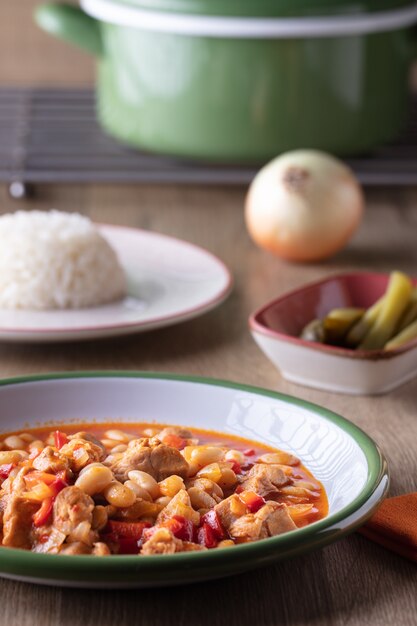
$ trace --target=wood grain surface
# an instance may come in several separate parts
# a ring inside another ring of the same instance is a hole
[[[5,187],[0,187],[0,212],[34,208],[79,211],[98,221],[135,226],[174,235],[206,247],[225,261],[234,274],[235,288],[229,299],[217,309],[190,322],[128,338],[95,342],[40,346],[0,345],[0,377],[42,372],[99,369],[155,370],[219,377],[279,390],[323,405],[353,420],[380,444],[388,458],[392,474],[391,494],[398,494],[417,489],[417,379],[386,396],[361,398],[322,392],[286,383],[255,345],[247,330],[248,313],[269,299],[306,282],[339,271],[353,269],[403,270],[417,276],[417,189],[387,189],[367,191],[367,209],[363,225],[349,247],[327,263],[306,266],[286,264],[257,249],[247,237],[243,220],[244,189],[191,187],[77,186],[39,186],[34,201],[11,201]],[[15,626],[265,626],[314,624],[320,626],[371,626],[384,625],[415,626],[417,622],[417,568],[411,563],[388,552],[355,534],[322,550],[273,567],[219,581],[161,590],[101,592],[51,588],[0,580],[0,625]],[[84,83],[91,80],[91,66],[86,57],[38,33],[30,21],[33,0],[0,0],[0,82]]]

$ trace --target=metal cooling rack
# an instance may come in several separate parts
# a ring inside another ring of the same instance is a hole
[[[96,121],[94,108],[95,104],[93,91],[86,89],[71,90],[20,88],[0,88],[0,181],[8,183],[12,197],[25,196],[31,185],[51,183],[80,183],[95,182],[118,183],[169,183],[235,185],[247,184],[253,177],[256,170],[250,167],[206,164],[191,162],[144,153],[125,148],[104,134]],[[349,160],[362,183],[369,185],[417,185],[417,96],[411,104],[410,121],[408,129],[398,141],[380,149],[368,157]]]

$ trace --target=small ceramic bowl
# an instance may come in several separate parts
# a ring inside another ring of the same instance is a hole
[[[256,311],[249,318],[250,330],[256,342],[288,381],[312,387],[338,392],[361,395],[374,395],[389,392],[417,375],[417,339],[397,349],[388,351],[380,350],[374,351],[352,350],[306,341],[299,338],[300,332],[310,320],[324,317],[332,308],[357,306],[368,308],[384,293],[390,275],[364,272],[333,276],[305,286],[273,300]]]

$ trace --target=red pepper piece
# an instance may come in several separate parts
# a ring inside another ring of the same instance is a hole
[[[119,538],[126,538],[133,539],[137,541],[141,538],[144,528],[150,528],[151,524],[147,522],[128,522],[113,520],[109,520],[105,530],[109,533],[115,535]]]
[[[198,543],[210,549],[216,547],[217,543],[218,543],[215,536],[212,528],[207,523],[203,523],[203,524],[198,530]]]
[[[176,450],[181,450],[185,447],[186,443],[186,441],[181,437],[175,434],[168,434],[163,438],[162,442],[166,445],[178,449]]]
[[[67,482],[66,482],[60,478],[57,477],[54,482],[49,485],[53,492],[54,493],[53,498],[55,498],[58,494],[61,491],[66,487],[68,486]]]
[[[4,464],[0,465],[0,477],[4,479],[8,478],[11,472],[16,466],[16,464],[11,463],[9,464]]]
[[[194,533],[194,526],[192,522],[184,517],[179,515],[174,515],[163,523],[162,526],[168,528],[173,534],[177,538],[189,542],[193,541]]]
[[[211,528],[216,539],[223,539],[226,535],[220,519],[216,511],[213,509],[203,515],[201,519],[203,524],[207,524]]]
[[[244,455],[249,457],[254,456],[256,452],[255,451],[253,448],[251,448],[243,451],[243,453]]]
[[[138,540],[127,537],[120,537],[114,533],[102,533],[100,536],[101,541],[103,541],[108,544],[114,544],[117,546],[117,550],[118,554],[138,554],[139,550],[138,544]]]
[[[32,516],[34,527],[38,527],[42,526],[46,524],[52,512],[53,506],[53,499],[54,498],[50,497],[43,500],[41,505],[37,512]]]
[[[142,537],[143,531],[151,526],[151,524],[147,522],[126,522],[113,520],[109,520],[104,533],[101,535],[101,539],[107,543],[113,543],[118,545],[118,554],[138,554],[139,550],[139,543]]]
[[[143,531],[151,526],[148,522],[126,522],[113,520],[109,520],[104,532],[101,535],[101,539],[107,543],[112,543],[117,545],[119,555],[120,554],[138,554],[139,550],[139,543],[142,538]]]
[[[58,450],[62,448],[68,441],[68,438],[66,434],[58,430],[54,431],[55,446]]]
[[[231,465],[231,469],[233,470],[235,474],[240,474],[242,473],[242,469],[240,464],[237,461],[233,460],[228,460],[227,463]]]
[[[256,513],[260,508],[266,504],[265,499],[254,492],[248,491],[244,491],[239,494],[240,499],[244,502],[248,509],[252,513]]]
[[[46,524],[52,512],[54,502],[56,497],[61,490],[68,486],[67,482],[56,476],[54,476],[53,482],[49,482],[49,478],[45,481],[53,492],[53,495],[43,500],[39,509],[32,517],[34,526],[38,527]],[[38,472],[38,475],[34,480],[40,482],[38,476],[41,475],[42,479],[46,476],[53,476],[43,472]],[[36,472],[32,472],[27,476],[31,476]]]
[[[176,534],[176,537],[184,541],[186,541],[190,542],[193,540],[194,530],[194,525],[192,521],[185,518],[183,518],[181,530]],[[180,516],[173,516],[176,518],[182,517]]]

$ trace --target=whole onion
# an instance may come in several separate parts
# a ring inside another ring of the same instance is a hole
[[[273,160],[260,170],[251,184],[246,198],[245,215],[247,227],[250,235],[257,244],[276,255],[288,260],[299,261],[314,261],[329,257],[345,246],[360,223],[363,214],[364,200],[361,188],[352,171],[339,160],[322,152],[311,150],[297,150],[283,155]]]

